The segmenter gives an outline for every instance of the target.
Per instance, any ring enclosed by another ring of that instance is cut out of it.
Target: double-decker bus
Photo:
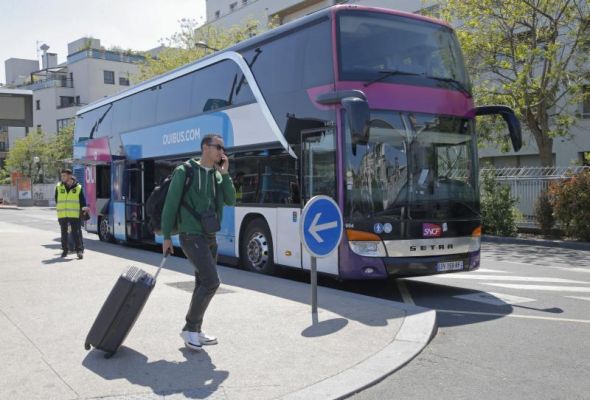
[[[452,28],[439,20],[391,10],[345,5],[337,5],[312,14],[82,108],[78,113],[75,132],[74,156],[80,166],[76,171],[83,180],[92,216],[85,228],[102,239],[124,242],[159,242],[163,239],[149,230],[145,214],[145,201],[153,189],[179,163],[200,153],[200,138],[209,133],[221,134],[230,157],[230,172],[237,190],[237,207],[227,207],[218,237],[220,261],[236,262],[253,271],[271,274],[278,267],[310,269],[311,257],[301,245],[299,226],[302,207],[312,196],[323,194],[333,197],[342,210],[346,233],[340,246],[331,256],[317,260],[318,271],[345,279],[369,279],[473,270],[479,267],[481,226],[475,117],[480,114],[500,114],[506,122],[515,150],[521,148],[520,126],[511,109],[503,106],[475,107],[458,42]]]

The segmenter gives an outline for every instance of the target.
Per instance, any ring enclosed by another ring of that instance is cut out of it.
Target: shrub
[[[495,169],[485,171],[482,175],[481,198],[481,205],[483,232],[486,234],[502,236],[516,236],[517,229],[516,224],[516,215],[518,215],[515,206],[517,200],[511,196],[510,188],[506,185],[499,184],[496,178]]]
[[[590,171],[584,171],[555,185],[552,190],[551,195],[553,199],[553,204],[555,215],[562,225],[567,235],[573,237],[587,241],[590,241]]]
[[[541,229],[544,234],[549,235],[555,223],[555,218],[553,214],[554,211],[549,192],[549,190],[544,190],[540,194],[535,206],[534,213],[535,211],[536,220]]]

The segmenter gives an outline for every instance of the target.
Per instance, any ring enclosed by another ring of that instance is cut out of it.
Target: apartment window
[[[104,73],[104,83],[107,84],[115,84],[115,76],[114,71],[109,71],[105,70]]]
[[[220,11],[218,10],[216,11],[215,12],[215,18],[219,18],[220,16]]]
[[[122,86],[128,86],[130,85],[129,78],[127,77],[120,76],[119,79],[119,85]]]
[[[70,118],[67,118],[63,119],[59,119],[56,121],[57,127],[57,132],[59,132],[63,129],[71,125],[72,119]]]
[[[0,142],[0,151],[4,152],[5,150],[6,152],[6,146],[5,142]]]
[[[582,118],[590,118],[590,86],[585,86],[584,89],[585,97],[583,98],[582,105]]]
[[[75,98],[70,96],[60,96],[60,102],[59,107],[62,108],[71,107],[75,105]]]
[[[40,110],[41,109],[40,106],[40,100],[36,100],[36,110]]]
[[[76,105],[80,105],[80,96],[76,96],[75,99],[75,103]]]
[[[229,5],[230,9],[230,10],[232,13],[235,9],[237,5],[237,2],[234,2]]]

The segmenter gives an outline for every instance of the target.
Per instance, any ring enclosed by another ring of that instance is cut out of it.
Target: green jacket
[[[193,165],[194,172],[191,184],[184,197],[185,202],[196,212],[201,213],[209,209],[215,209],[221,222],[224,205],[231,206],[235,205],[236,195],[232,181],[228,174],[223,175],[214,169],[208,171],[199,165],[198,160],[192,159],[188,161]],[[184,165],[180,165],[175,169],[166,198],[162,212],[161,228],[164,239],[170,239],[173,230],[178,222],[178,233],[203,234],[201,223],[191,213],[181,206],[181,198],[186,174]]]

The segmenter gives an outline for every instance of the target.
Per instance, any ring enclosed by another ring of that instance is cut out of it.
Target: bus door
[[[126,201],[128,193],[128,186],[126,180],[126,160],[115,160],[112,165],[112,231],[116,240],[123,241],[127,241],[126,232]]]
[[[128,161],[126,169],[126,181],[127,189],[125,217],[126,234],[128,239],[138,241],[144,239],[145,235],[145,225],[144,221],[145,209],[145,174],[144,161]]]
[[[300,166],[301,194],[303,207],[313,196],[320,195],[326,195],[334,198],[337,202],[336,189],[336,149],[335,130],[331,127],[322,127],[324,128],[306,129],[301,131]],[[320,272],[337,275],[339,271],[338,264],[338,251],[335,251],[327,257],[317,259],[317,270]],[[302,257],[302,265],[304,269],[311,269],[311,255],[302,247],[301,251]]]

